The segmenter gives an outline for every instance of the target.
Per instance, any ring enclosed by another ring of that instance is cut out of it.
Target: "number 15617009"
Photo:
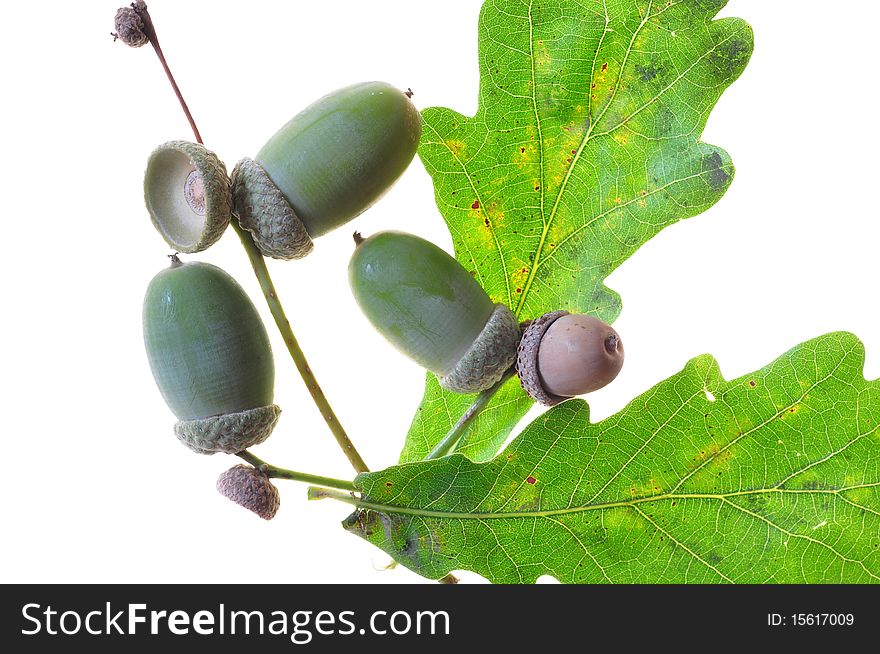
[[[789,614],[767,613],[767,622],[768,626],[852,626],[854,623],[854,615],[850,613],[795,613]]]

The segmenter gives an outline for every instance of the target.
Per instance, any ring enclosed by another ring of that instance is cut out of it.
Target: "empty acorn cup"
[[[156,148],[149,157],[144,181],[145,203],[154,225],[170,247],[178,252],[193,253],[207,249],[222,236],[230,221],[232,208],[231,184],[224,165],[215,154],[201,145],[184,141],[170,141]]]

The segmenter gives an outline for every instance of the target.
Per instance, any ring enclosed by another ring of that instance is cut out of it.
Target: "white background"
[[[142,201],[142,175],[147,155],[161,141],[192,138],[149,46],[133,51],[109,38],[118,1],[11,3],[0,22],[2,233],[2,410],[3,472],[0,476],[0,582],[419,582],[421,578],[404,569],[384,571],[389,557],[339,528],[350,507],[327,501],[306,503],[304,485],[281,481],[282,507],[276,519],[267,523],[221,498],[213,488],[217,474],[238,460],[196,455],[181,447],[170,430],[174,420],[154,387],[141,342],[141,298],[148,282],[166,263],[167,247],[149,223]],[[866,376],[880,377],[880,314],[877,307],[878,182],[876,104],[878,4],[865,2],[777,2],[732,0],[722,14],[742,16],[754,26],[757,47],[747,70],[722,98],[708,123],[703,139],[729,150],[738,170],[728,194],[706,214],[665,229],[606,281],[623,296],[624,311],[615,325],[626,343],[627,363],[616,383],[590,397],[594,419],[604,418],[702,352],[714,353],[728,379],[760,367],[803,340],[834,330],[854,331],[868,346]],[[174,2],[157,0],[149,4],[167,55],[209,147],[231,166],[240,156],[252,156],[289,117],[330,89],[376,78],[414,89],[417,106],[445,105],[470,115],[477,109],[476,19],[479,1]],[[314,254],[302,262],[269,264],[294,328],[330,400],[369,464],[376,469],[395,463],[423,385],[423,372],[392,350],[362,319],[347,288],[346,266],[354,227],[368,234],[390,228],[412,231],[450,249],[450,239],[433,201],[431,181],[417,160],[390,194],[351,225],[319,240]],[[277,365],[276,401],[285,409],[278,430],[256,453],[278,465],[349,479],[352,473],[315,411],[271,321],[238,240],[231,230],[216,247],[190,258],[209,261],[228,270],[255,299],[273,339]]]

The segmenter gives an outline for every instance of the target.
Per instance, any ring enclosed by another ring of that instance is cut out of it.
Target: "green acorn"
[[[237,164],[232,175],[234,209],[243,227],[251,232],[257,245],[265,255],[283,259],[301,258],[312,250],[312,239],[339,227],[364,211],[380,198],[408,167],[415,154],[421,134],[421,117],[407,94],[392,86],[381,82],[367,82],[343,88],[326,95],[295,116],[270,139],[253,159],[244,159]]]
[[[381,334],[403,353],[437,375],[442,386],[454,392],[473,393],[487,389],[496,383],[513,364],[520,335],[519,325],[513,313],[503,304],[494,304],[480,285],[452,256],[430,242],[410,234],[389,231],[376,234],[365,240],[355,235],[357,245],[349,265],[349,280],[355,298],[367,317]]]
[[[235,280],[218,267],[204,263],[183,263],[174,255],[170,267],[158,273],[148,286],[143,307],[143,330],[147,355],[155,380],[166,403],[178,419],[174,432],[182,442],[196,452],[208,454],[218,452],[237,453],[268,438],[278,419],[280,409],[273,404],[274,384],[274,363],[266,330],[253,304]]]

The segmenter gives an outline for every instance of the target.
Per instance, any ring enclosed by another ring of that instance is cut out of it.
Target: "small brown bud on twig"
[[[147,43],[149,39],[143,30],[145,25],[141,12],[146,10],[146,5],[143,0],[139,0],[128,7],[119,8],[115,17],[115,26],[114,41],[118,39],[130,46],[135,48],[140,47]]]
[[[269,520],[274,517],[280,505],[280,493],[265,473],[250,466],[244,465],[236,465],[220,475],[217,482],[217,490],[223,495],[232,501],[252,511],[265,520]]]

